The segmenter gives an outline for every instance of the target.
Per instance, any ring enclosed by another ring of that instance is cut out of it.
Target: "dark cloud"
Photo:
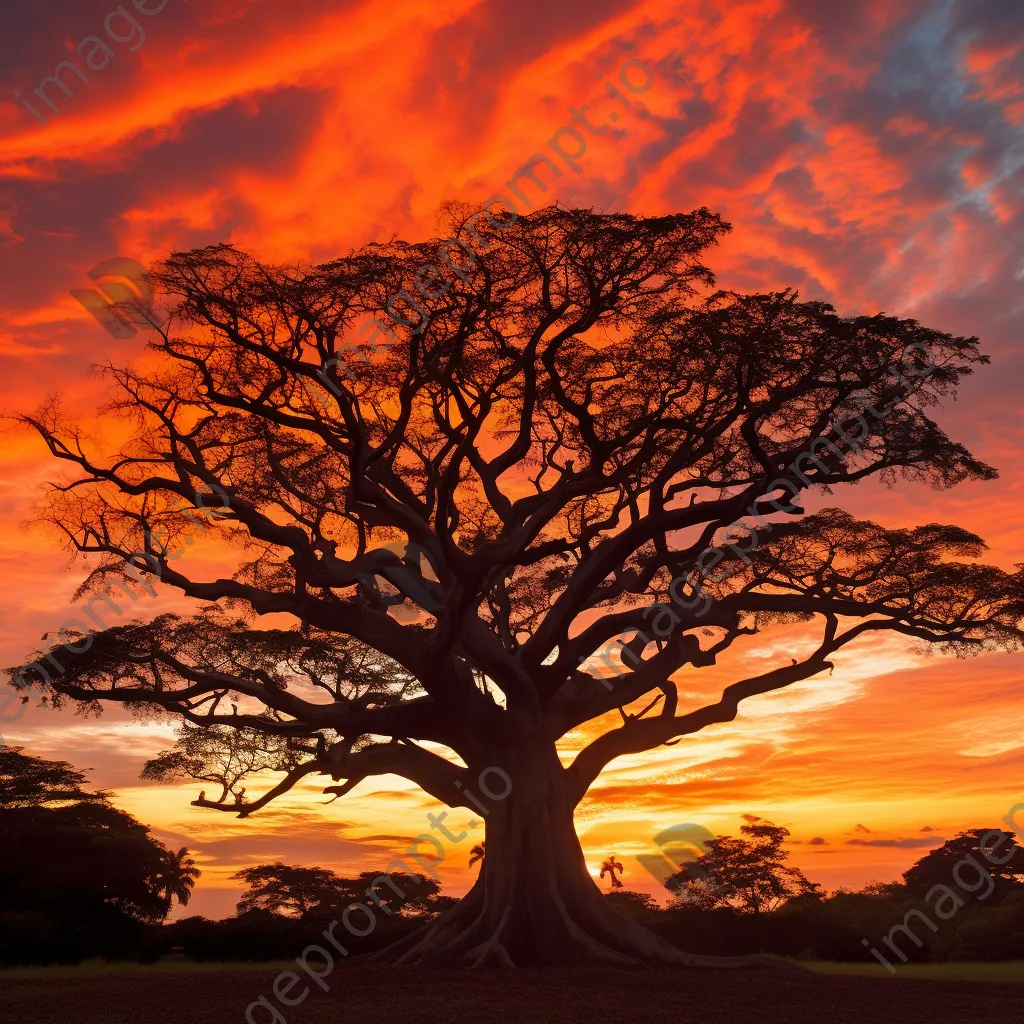
[[[126,209],[160,205],[165,195],[202,179],[206,187],[232,194],[232,183],[240,172],[258,172],[260,176],[283,175],[301,157],[319,123],[321,94],[291,87],[250,101],[235,101],[215,110],[199,112],[184,120],[173,139],[155,130],[130,138],[100,166],[85,170],[79,165],[60,166],[43,180],[17,180],[0,183],[0,201],[14,211],[10,225],[24,240],[19,247],[20,258],[0,278],[0,306],[44,301],[58,289],[62,292],[87,284],[85,273],[98,262],[119,254],[137,259],[138,253],[122,252],[114,234]],[[197,248],[229,238],[256,213],[239,195],[220,202],[209,223],[198,225],[181,220],[167,224],[179,237],[178,249]],[[81,332],[80,324],[68,323],[69,330]]]
[[[680,184],[685,183],[685,187],[698,193],[707,186],[740,188],[752,178],[771,167],[779,157],[812,138],[807,127],[800,119],[786,119],[780,123],[767,102],[751,98],[745,102],[738,116],[735,128],[714,150],[705,157],[688,162],[680,170]]]
[[[883,26],[880,34],[876,9],[871,0],[846,0],[842,3],[823,3],[818,0],[790,0],[786,5],[786,14],[812,27],[816,36],[828,49],[838,52],[849,52],[852,40],[861,41],[862,46],[867,46],[865,40],[873,40],[877,46],[883,45],[887,35],[898,33],[902,22],[926,8],[934,6],[931,0],[890,0],[889,9],[893,19],[889,26]]]
[[[872,840],[852,839],[846,841],[846,845],[907,849],[930,847],[935,846],[939,840],[921,837],[912,837],[899,839],[876,839]]]
[[[483,128],[492,112],[497,93],[507,81],[508,76],[548,51],[553,44],[576,38],[604,20],[632,6],[629,0],[567,0],[557,4],[544,0],[484,0],[450,25],[441,28],[432,36],[423,75],[415,84],[415,109],[428,116],[440,102],[455,98],[460,107],[462,127],[469,132]],[[585,97],[568,96],[557,98],[556,104],[564,110],[566,105],[585,101]]]

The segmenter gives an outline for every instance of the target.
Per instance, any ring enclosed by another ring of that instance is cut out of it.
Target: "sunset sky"
[[[26,412],[58,390],[92,433],[107,384],[88,374],[91,362],[138,359],[145,339],[111,337],[69,293],[91,285],[87,271],[114,256],[150,263],[170,253],[227,241],[268,262],[323,262],[371,241],[434,236],[442,202],[483,203],[536,152],[548,153],[562,172],[541,196],[526,182],[530,200],[654,216],[708,206],[735,228],[707,258],[723,287],[745,290],[797,287],[803,298],[830,300],[843,315],[885,311],[960,335],[978,335],[991,359],[937,418],[948,432],[1002,472],[999,480],[937,493],[920,485],[868,483],[807,501],[808,509],[834,504],[888,526],[955,522],[984,536],[990,561],[1008,570],[1021,561],[1024,440],[1020,414],[1024,249],[1024,7],[1019,0],[713,0],[691,3],[608,0],[370,0],[165,0],[125,0],[131,23],[110,0],[6,0],[2,7],[0,206],[0,413]],[[590,868],[614,851],[626,865],[625,886],[655,892],[658,884],[636,862],[662,829],[686,821],[735,835],[745,812],[768,818],[792,830],[792,861],[828,888],[894,878],[921,854],[962,828],[992,826],[1024,797],[1024,656],[925,657],[896,637],[868,639],[838,655],[835,673],[744,704],[736,721],[607,768],[576,815]],[[189,846],[204,872],[189,911],[216,917],[232,912],[238,891],[227,875],[249,864],[277,860],[359,871],[386,865],[440,806],[400,778],[371,779],[331,806],[312,782],[247,821],[189,805],[200,787],[142,784],[142,763],[172,742],[170,726],[140,726],[116,708],[95,719],[34,709],[2,731],[7,742],[93,770],[90,776],[173,848]],[[85,574],[46,529],[26,525],[42,484],[55,473],[40,441],[4,422],[0,479],[1,665],[15,664],[74,613],[71,595]],[[771,665],[811,641],[796,626],[772,632],[681,687],[710,697],[760,659]],[[453,894],[469,884],[469,840],[448,850],[441,879]],[[33,92],[63,59],[75,62],[89,82],[64,71],[74,99],[50,86],[55,113]],[[572,168],[549,144],[576,145],[570,127],[587,145]],[[213,537],[188,551],[196,572],[215,555]],[[139,602],[145,613],[184,605],[170,597]],[[602,131],[590,134],[570,108]]]

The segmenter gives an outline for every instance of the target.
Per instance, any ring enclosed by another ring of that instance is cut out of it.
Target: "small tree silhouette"
[[[486,853],[486,842],[482,842],[472,847],[470,855],[468,866],[472,867],[477,862],[483,864]]]
[[[729,906],[748,913],[760,913],[773,910],[794,898],[821,898],[821,886],[807,879],[799,869],[784,863],[790,854],[781,847],[790,834],[787,829],[752,816],[747,816],[748,823],[740,827],[742,838],[721,835],[705,843],[707,852],[665,881],[665,887],[675,895],[675,903],[710,909]]]
[[[624,873],[624,869],[622,864],[616,860],[614,853],[602,863],[600,873],[600,878],[603,879],[606,873],[610,876],[610,888],[622,888],[622,884],[616,876],[616,872],[620,873]]]
[[[1007,894],[1024,891],[1024,849],[1017,842],[1013,833],[1003,830],[977,828],[960,832],[936,849],[930,851],[912,865],[903,875],[907,890],[914,898],[925,899],[934,886],[947,885],[959,865],[973,858],[975,863],[983,865],[993,891],[991,903],[999,903]],[[984,850],[994,854],[998,850],[997,859],[989,859]],[[991,842],[997,836],[997,842]]]
[[[174,898],[183,906],[188,905],[196,879],[202,875],[186,847],[175,852],[168,850],[164,858],[163,864],[157,876],[157,881],[162,893],[169,902]]]

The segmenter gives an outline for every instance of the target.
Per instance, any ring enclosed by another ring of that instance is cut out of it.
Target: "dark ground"
[[[690,970],[633,972],[589,969],[503,972],[396,971],[391,969],[339,970],[325,980],[331,991],[324,993],[311,984],[311,994],[298,1006],[284,1008],[272,998],[275,969],[215,969],[199,971],[96,973],[80,977],[62,976],[0,979],[0,1022],[10,1024],[244,1024],[246,1006],[263,994],[279,1008],[288,1024],[485,1024],[508,1021],[514,1024],[610,1024],[636,1021],[645,1024],[860,1024],[882,1022],[909,1024],[990,1024],[1023,1019],[1024,984],[1016,983],[890,979],[827,975],[776,969],[737,971]],[[261,1008],[255,1010],[255,1024],[269,1024],[271,1016]]]

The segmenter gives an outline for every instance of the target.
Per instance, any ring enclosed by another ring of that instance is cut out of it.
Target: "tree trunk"
[[[459,904],[417,932],[364,959],[365,964],[523,967],[598,964],[638,967],[647,965],[746,966],[764,965],[765,957],[725,958],[687,954],[611,908],[589,874],[573,823],[573,809],[565,793],[564,774],[553,745],[541,750],[532,742],[526,755],[497,762],[506,765],[512,784],[506,797],[492,800],[480,793],[473,794],[486,808],[486,856],[476,883]],[[495,773],[484,779],[492,793],[506,787]]]

